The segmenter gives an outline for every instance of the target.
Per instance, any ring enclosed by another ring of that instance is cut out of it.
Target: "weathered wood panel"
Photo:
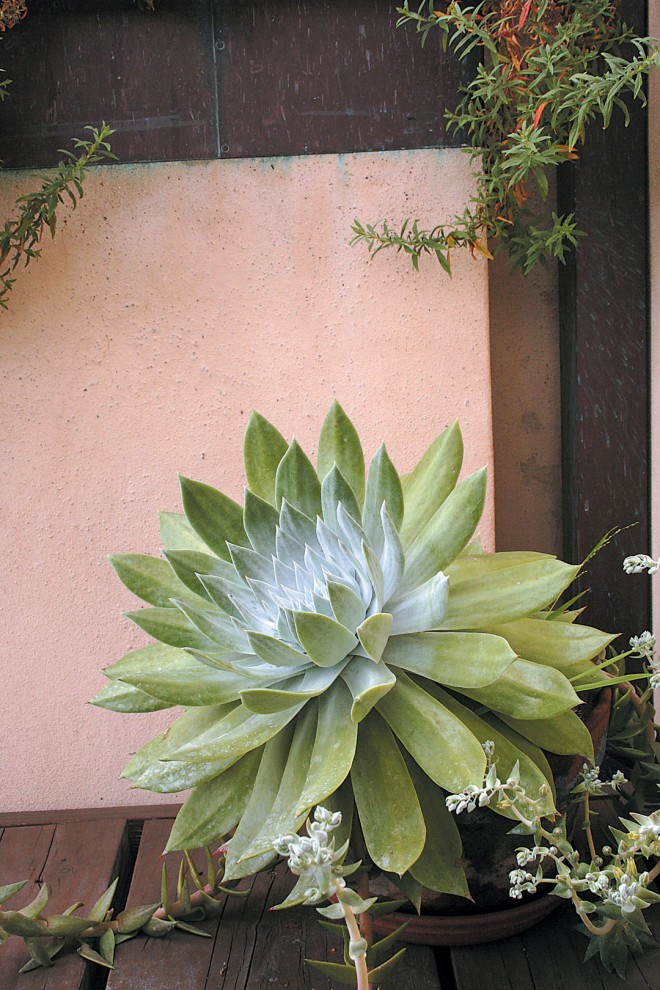
[[[42,883],[47,883],[50,894],[47,913],[60,913],[79,900],[91,906],[123,868],[125,860],[125,819],[121,816],[101,822],[83,824],[69,823],[53,825],[6,828],[0,839],[0,882],[14,882],[28,878],[28,883],[7,906],[19,910],[35,897]],[[0,988],[7,990],[91,990],[92,971],[75,954],[62,956],[52,969],[39,969],[19,977],[18,971],[28,958],[23,941],[13,937],[0,951]]]
[[[575,213],[578,227],[587,233],[560,274],[565,551],[570,560],[581,561],[610,527],[633,525],[592,561],[580,587],[591,589],[585,621],[624,634],[619,647],[625,650],[628,637],[649,627],[649,577],[623,574],[622,559],[633,552],[649,552],[649,348],[647,295],[648,235],[646,112],[636,104],[632,111],[630,126],[626,128],[619,113],[606,131],[592,126],[578,166],[560,169],[560,211]],[[635,0],[624,0],[621,15],[643,35],[645,31],[644,5]]]
[[[123,162],[207,158],[217,155],[216,105],[212,33],[208,0],[158,0],[159,14],[148,15],[126,0],[70,0],[59,2],[30,2],[28,16],[17,27],[3,34],[1,63],[13,81],[9,96],[0,107],[3,167],[46,165],[59,161],[58,150],[83,133],[83,127],[105,121],[115,129],[112,148]]]
[[[122,162],[384,150],[457,145],[461,138],[447,133],[443,112],[456,104],[464,69],[452,55],[441,56],[439,32],[432,34],[424,50],[413,29],[395,29],[397,0],[240,0],[232,5],[220,0],[158,0],[155,13],[142,12],[129,0],[32,0],[27,18],[3,36],[1,63],[13,81],[9,98],[0,105],[4,167],[56,164],[60,149],[87,126],[104,120],[115,129],[111,146]]]
[[[401,149],[460,144],[456,135],[448,136],[443,115],[445,108],[455,107],[462,69],[456,59],[440,56],[440,32],[432,33],[424,50],[416,33],[411,27],[396,29],[398,3],[386,0],[243,0],[234,4],[214,0],[214,18],[218,34],[216,43],[220,101],[221,154],[230,157]]]

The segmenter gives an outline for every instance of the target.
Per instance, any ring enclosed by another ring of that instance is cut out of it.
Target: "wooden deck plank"
[[[47,913],[60,913],[80,899],[89,907],[93,904],[112,880],[124,857],[125,820],[121,817],[98,822],[62,823],[58,825],[5,828],[0,843],[0,877],[7,878],[8,882],[28,878],[29,882],[9,907],[21,908],[35,896],[41,883],[47,883],[50,893]],[[75,954],[63,955],[52,969],[39,969],[18,977],[18,971],[28,958],[24,942],[12,938],[2,949],[0,956],[0,987],[7,990],[88,990],[91,976],[89,969]]]
[[[182,804],[146,805],[137,805],[122,807],[107,807],[53,810],[43,810],[0,813],[0,828],[45,824],[49,825],[75,821],[99,821],[121,817],[127,820],[147,820],[163,818],[174,819]]]
[[[317,924],[314,910],[302,909],[270,913],[269,908],[283,900],[291,886],[291,878],[281,864],[277,869],[265,871],[250,881],[251,891],[247,899],[227,898],[220,918],[200,923],[200,927],[213,937],[204,940],[176,931],[161,940],[140,938],[119,947],[116,968],[109,976],[107,990],[178,990],[183,978],[190,990],[270,990],[287,987],[303,990],[330,990],[331,983],[306,965],[305,957],[341,961],[341,945]],[[162,820],[145,823],[128,900],[128,906],[155,902],[160,896],[161,852],[165,845],[171,823]],[[406,966],[397,978],[397,990],[439,990],[440,986],[432,950],[416,947],[410,951]]]

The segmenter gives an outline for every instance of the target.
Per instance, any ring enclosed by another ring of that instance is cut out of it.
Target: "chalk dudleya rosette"
[[[474,537],[486,497],[484,469],[458,482],[464,448],[457,423],[440,434],[410,473],[400,478],[382,445],[366,471],[362,447],[354,426],[336,401],[322,424],[316,469],[295,440],[289,444],[265,418],[253,413],[246,432],[244,451],[247,484],[243,507],[208,485],[181,478],[184,515],[163,513],[161,523],[165,559],[127,553],[110,558],[123,584],[150,605],[127,615],[158,642],[135,651],[105,670],[110,682],[93,703],[118,712],[146,712],[182,705],[186,712],[134,756],[123,774],[139,788],[171,793],[193,788],[174,825],[167,849],[193,848],[227,835],[226,879],[249,875],[271,862],[276,837],[297,831],[317,803],[342,814],[342,842],[358,820],[369,855],[383,871],[403,878],[403,885],[467,895],[459,833],[444,799],[484,775],[484,740],[495,740],[501,776],[518,762],[521,781],[532,794],[553,777],[544,752],[594,756],[589,733],[573,710],[579,701],[570,678],[586,676],[593,686],[607,679],[589,662],[609,644],[611,636],[574,621],[578,614],[550,608],[579,570],[544,553],[483,553]],[[545,787],[547,814],[553,811],[552,788]]]

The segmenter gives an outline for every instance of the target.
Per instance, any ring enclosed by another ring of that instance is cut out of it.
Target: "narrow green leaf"
[[[363,451],[357,430],[335,398],[322,426],[319,442],[317,463],[319,477],[323,480],[335,464],[351,489],[360,507],[364,503],[365,487],[365,465]]]
[[[372,459],[369,468],[362,519],[363,529],[376,553],[380,553],[383,543],[383,535],[381,517],[381,507],[385,503],[391,520],[397,530],[401,525],[404,509],[403,494],[400,479],[383,443]]]
[[[115,937],[114,933],[111,929],[107,929],[101,936],[99,940],[99,952],[109,966],[113,966],[114,961],[115,943]]]
[[[349,588],[342,584],[328,580],[327,585],[330,603],[337,621],[350,630],[355,629],[364,621],[366,613],[365,605],[357,594]]]
[[[228,561],[230,559],[227,542],[247,546],[248,540],[243,525],[243,515],[242,508],[230,498],[214,488],[203,483],[194,481],[182,476],[180,480],[183,506],[186,517],[195,531],[218,557]]]
[[[275,803],[288,758],[294,729],[293,724],[289,724],[266,743],[261,761],[246,808],[233,836],[227,844],[224,879],[226,881],[239,879],[263,868],[277,856],[273,850],[251,860],[243,860],[244,852],[260,832]]]
[[[348,483],[336,465],[334,465],[323,479],[321,491],[323,516],[324,521],[334,531],[336,527],[337,511],[340,504],[357,522],[361,522],[361,511],[357,499]]]
[[[227,834],[237,825],[246,808],[262,756],[262,749],[257,749],[248,753],[221,774],[205,783],[197,785],[177,815],[165,851],[196,848],[206,845]]]
[[[397,682],[395,688],[378,703],[378,710],[392,728],[403,745],[428,776],[438,785],[453,793],[459,792],[468,784],[482,781],[486,763],[485,756],[479,741],[461,719],[435,697],[424,690],[403,672],[396,669]]]
[[[400,532],[401,541],[406,550],[423,529],[454,488],[458,479],[463,459],[463,442],[458,422],[454,422],[441,433],[432,443],[414,469],[402,479],[405,505],[404,517]]]
[[[549,752],[561,755],[571,755],[580,754],[592,762],[594,758],[593,743],[589,731],[577,715],[572,711],[567,711],[551,718],[534,720],[514,718],[500,713],[499,718],[509,726],[536,745]]]
[[[516,655],[505,639],[499,636],[482,633],[445,632],[424,632],[414,634],[391,636],[382,657],[385,662],[451,687],[482,687],[501,676],[515,659]]]
[[[450,575],[450,585],[448,610],[440,628],[444,630],[489,629],[498,624],[523,618],[545,607],[555,600],[576,577],[579,568],[551,558],[547,558],[499,569],[496,555],[479,555],[479,575],[456,584]]]
[[[200,631],[180,610],[173,608],[146,607],[141,609],[124,613],[128,618],[149,635],[168,646],[197,648],[202,651],[214,648],[214,641]]]
[[[406,761],[422,810],[426,827],[426,842],[420,857],[410,868],[411,875],[427,889],[466,898],[470,896],[465,872],[460,863],[462,852],[462,842],[456,821],[446,807],[444,791],[433,783],[409,755]]]
[[[394,736],[386,722],[373,710],[360,724],[357,747],[351,774],[351,780],[359,817],[367,848],[372,859],[381,869],[401,875],[419,858],[424,847],[426,834],[423,817],[413,784]]]
[[[248,631],[247,636],[249,643],[255,654],[267,663],[286,668],[299,667],[308,663],[308,657],[302,652],[275,638],[265,634]]]
[[[118,933],[122,934],[136,932],[149,920],[160,905],[156,904],[146,905],[130,909],[126,909],[118,914],[116,919]]]
[[[347,965],[316,960],[305,958],[305,962],[310,966],[332,981],[341,983],[350,986],[357,986],[357,975],[354,967]]]
[[[549,621],[536,618],[525,618],[495,627],[491,631],[507,640],[518,655],[532,661],[550,666],[563,671],[569,676],[574,672],[568,669],[573,665],[594,658],[604,650],[615,637],[589,626],[558,621]]]
[[[406,555],[406,567],[398,591],[399,595],[418,587],[443,570],[455,559],[469,542],[482,515],[486,491],[486,469],[484,468],[465,479],[447,497],[412,543]]]
[[[190,600],[199,604],[199,597],[211,601],[210,595],[198,577],[199,574],[206,575],[213,575],[236,581],[237,576],[233,565],[209,553],[190,550],[180,550],[176,551],[165,551],[165,556],[169,564],[181,583],[193,592],[197,597]],[[174,593],[171,597],[182,598],[181,594]]]
[[[401,964],[406,953],[407,949],[405,947],[400,950],[388,960],[369,972],[369,982],[375,986],[379,986],[392,977]]]
[[[118,883],[117,877],[96,902],[88,914],[89,918],[94,921],[99,922],[103,921],[107,913],[110,909]]]
[[[551,718],[578,705],[580,700],[567,678],[559,670],[539,664],[535,664],[522,658],[517,658],[498,679],[482,688],[469,688],[459,687],[455,689],[490,709],[520,719]]]
[[[184,668],[182,664],[177,671],[150,674],[133,674],[125,675],[122,680],[171,705],[200,706],[222,705],[237,700],[241,691],[253,687],[254,681],[237,673],[232,674],[204,666],[190,657],[190,667]]]
[[[176,668],[177,663],[184,662],[188,664],[186,653],[182,650],[164,644],[156,643],[130,652],[110,666],[105,668],[103,672],[108,678],[117,679],[123,675],[138,672],[150,672],[154,673]]]
[[[276,555],[276,532],[279,521],[279,514],[276,508],[267,501],[263,500],[246,488],[244,499],[244,526],[249,540],[254,550],[266,556]]]
[[[275,487],[277,508],[280,509],[283,499],[313,520],[322,514],[321,489],[321,484],[312,463],[294,438],[278,466]]]
[[[273,844],[280,835],[297,832],[304,820],[304,815],[296,813],[305,784],[316,733],[317,723],[316,705],[308,704],[302,711],[297,720],[292,741],[276,798],[266,818],[258,832],[241,854],[241,861],[245,861],[268,852],[272,850]]]
[[[26,880],[6,885],[0,887],[0,905],[2,905],[23,888],[26,884],[27,880]]]
[[[208,548],[205,542],[194,532],[184,513],[160,512],[160,533],[163,546],[169,550],[185,550],[207,552]]]
[[[252,411],[244,439],[244,460],[246,475],[249,487],[254,494],[268,503],[275,504],[275,483],[277,468],[287,450],[287,442],[277,429],[257,412]]]
[[[135,687],[120,681],[113,681],[101,690],[90,702],[94,706],[121,713],[142,713],[158,711],[169,707],[169,703],[153,697]]]
[[[282,731],[295,717],[302,706],[269,715],[258,715],[250,713],[241,706],[233,710],[223,719],[192,742],[173,751],[167,759],[206,763],[210,761],[237,758],[262,745]]]
[[[328,690],[343,668],[343,663],[330,668],[315,667],[286,681],[277,681],[270,687],[248,688],[240,692],[241,700],[245,707],[255,713],[266,714],[287,709],[316,697]]]
[[[172,607],[171,598],[181,598],[193,601],[198,600],[197,595],[191,595],[190,590],[180,581],[167,561],[146,555],[134,554],[117,554],[109,556],[109,560],[120,580],[136,596],[149,604],[159,607]]]
[[[314,805],[320,803],[339,788],[349,774],[353,761],[357,740],[357,725],[351,718],[351,697],[343,682],[338,679],[324,695],[319,698],[316,734],[309,762],[306,779],[296,807],[296,814],[304,814]]]

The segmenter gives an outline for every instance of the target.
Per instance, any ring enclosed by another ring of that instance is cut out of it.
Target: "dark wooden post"
[[[575,213],[578,227],[587,233],[560,274],[560,315],[562,371],[563,469],[565,554],[569,560],[581,561],[609,528],[633,524],[592,561],[580,586],[591,588],[585,621],[624,634],[618,645],[625,649],[628,637],[649,628],[650,585],[647,575],[626,576],[622,569],[622,559],[633,552],[649,552],[649,392],[647,112],[635,103],[627,129],[620,113],[605,131],[594,125],[578,165],[561,170],[559,189],[560,211]],[[646,32],[645,5],[636,0],[623,0],[622,15],[643,36]]]

